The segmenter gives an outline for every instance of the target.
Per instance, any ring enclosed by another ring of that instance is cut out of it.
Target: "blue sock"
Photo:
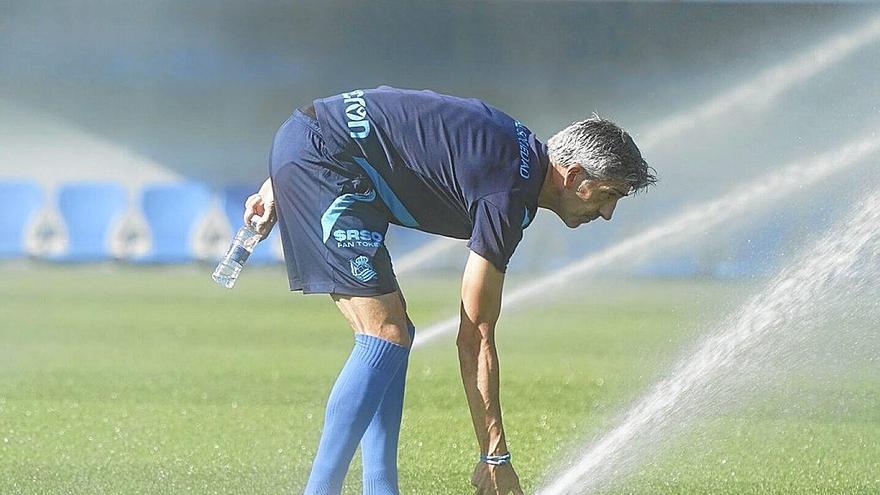
[[[368,425],[375,414],[380,402],[401,364],[406,361],[409,349],[366,334],[356,334],[354,348],[331,391],[327,404],[322,435],[304,495],[335,495],[340,493],[343,481],[356,448]]]
[[[398,444],[403,405],[408,360],[404,360],[390,384],[377,411],[367,428],[361,441],[361,447],[363,471],[363,495],[399,495],[397,462]],[[408,329],[412,342],[414,338],[415,328],[411,321],[408,321]]]

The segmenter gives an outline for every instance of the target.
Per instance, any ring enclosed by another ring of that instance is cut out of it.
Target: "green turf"
[[[3,266],[0,292],[0,494],[295,493],[303,487],[317,442],[327,393],[350,348],[352,337],[328,297],[289,294],[282,269],[248,268],[234,291],[221,290],[210,281],[210,267],[156,268]],[[618,412],[657,377],[686,342],[743,294],[743,288],[714,282],[587,281],[576,297],[558,297],[523,312],[503,316],[499,331],[504,419],[515,466],[527,492],[536,490],[554,461],[611,425]],[[771,404],[706,419],[699,427],[667,442],[668,446],[615,489],[614,493],[720,493],[724,494],[801,493],[880,493],[880,382],[870,377],[848,383],[817,382],[815,408],[796,414]],[[455,345],[451,337],[416,351],[411,360],[401,440],[401,489],[406,494],[472,494],[468,481],[477,450],[458,373]],[[457,312],[456,279],[436,276],[402,279],[414,321],[421,326]],[[358,457],[348,478],[346,493],[360,493]],[[858,394],[859,400],[842,412],[836,405]]]

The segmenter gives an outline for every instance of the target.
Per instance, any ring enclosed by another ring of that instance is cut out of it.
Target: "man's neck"
[[[552,162],[550,162],[547,168],[542,186],[538,198],[538,207],[548,209],[557,213],[558,197],[556,190],[556,168]]]

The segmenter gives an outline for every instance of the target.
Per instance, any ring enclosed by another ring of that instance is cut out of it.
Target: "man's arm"
[[[463,275],[461,298],[461,321],[457,341],[462,380],[481,454],[492,455],[502,455],[508,453],[502,422],[499,395],[499,376],[498,359],[494,337],[495,326],[500,314],[504,273],[478,254],[471,252]],[[510,464],[496,466],[478,463],[471,483],[484,491],[477,492],[495,494],[522,493],[518,479]]]

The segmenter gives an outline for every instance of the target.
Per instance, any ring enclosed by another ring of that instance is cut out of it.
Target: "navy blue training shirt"
[[[341,161],[357,163],[370,178],[380,197],[393,214],[392,223],[454,238],[469,239],[468,247],[503,271],[527,227],[535,217],[539,192],[549,164],[546,148],[526,126],[503,112],[475,98],[461,98],[424,90],[410,90],[381,86],[375,89],[357,90],[313,101],[328,152]]]

